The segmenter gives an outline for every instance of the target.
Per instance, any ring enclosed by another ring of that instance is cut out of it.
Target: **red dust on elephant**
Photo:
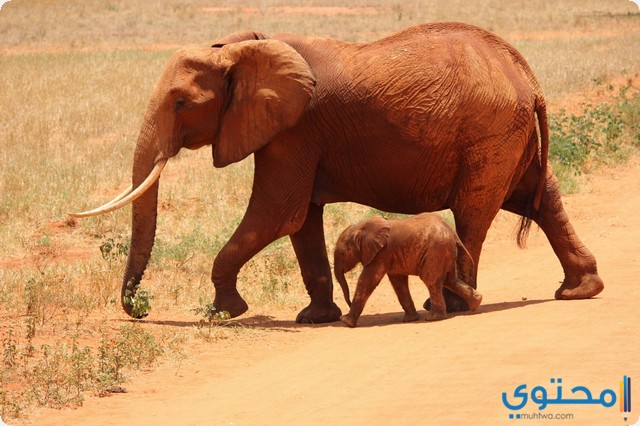
[[[466,257],[466,264],[474,265],[470,255],[452,228],[436,214],[424,213],[413,217],[397,220],[389,220],[377,216],[350,226],[342,232],[337,241],[334,253],[334,272],[351,311],[340,318],[349,327],[355,327],[366,302],[385,274],[389,277],[391,284],[405,313],[404,322],[414,321],[420,319],[409,291],[408,275],[416,275],[426,284],[430,295],[431,306],[425,317],[427,321],[445,320],[447,311],[443,294],[445,286],[464,300],[472,311],[478,308],[483,297],[466,283],[458,279],[457,257]],[[349,301],[349,288],[344,274],[353,269],[359,262],[364,266],[358,280],[353,300]]]
[[[563,207],[557,181],[547,163],[549,137],[545,101],[539,83],[522,55],[498,36],[477,27],[460,23],[432,23],[409,28],[380,40],[360,45],[331,39],[294,35],[268,36],[250,31],[228,35],[210,48],[180,50],[170,58],[151,97],[135,149],[131,188],[103,207],[76,216],[106,213],[132,202],[132,233],[129,257],[122,282],[122,304],[128,314],[133,315],[125,294],[136,291],[149,260],[156,232],[159,177],[166,162],[183,148],[194,149],[211,146],[214,166],[223,167],[253,154],[255,166],[252,195],[241,223],[214,260],[211,277],[216,291],[215,306],[235,317],[249,309],[236,287],[237,275],[245,263],[274,240],[289,235],[311,303],[297,315],[297,322],[318,323],[338,320],[342,312],[333,301],[333,285],[323,229],[323,207],[330,202],[357,202],[385,211],[410,214],[449,209],[453,212],[457,233],[477,267],[488,228],[501,208],[523,216],[519,241],[534,220],[543,230],[564,270],[564,280],[554,296],[559,299],[589,298],[603,290],[595,259],[576,234]],[[446,294],[448,311],[469,308],[459,297]],[[463,279],[476,287],[476,267],[471,275]],[[462,263],[460,271],[472,270]]]

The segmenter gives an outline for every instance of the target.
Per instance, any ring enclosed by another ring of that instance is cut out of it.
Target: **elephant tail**
[[[540,212],[542,196],[546,180],[548,164],[549,139],[548,120],[545,100],[541,95],[537,95],[535,103],[535,110],[538,120],[538,126],[540,130],[540,146],[538,150],[539,156],[539,174],[535,192],[533,196],[531,204],[526,207],[524,216],[522,216],[517,234],[517,246],[524,249],[526,245],[526,240],[530,230],[533,216]]]
[[[546,102],[542,96],[538,96],[536,99],[536,111],[540,133],[541,142],[540,149],[540,172],[537,186],[533,202],[533,207],[535,211],[539,211],[543,192],[546,179],[549,147],[549,135]]]

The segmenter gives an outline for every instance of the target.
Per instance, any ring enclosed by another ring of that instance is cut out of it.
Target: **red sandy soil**
[[[293,324],[294,312],[262,312],[251,309],[240,321],[249,327],[235,337],[190,349],[190,358],[179,368],[168,363],[149,373],[137,375],[125,384],[128,392],[106,398],[88,397],[83,407],[73,410],[40,410],[28,421],[35,425],[111,425],[134,424],[174,425],[227,424],[241,425],[274,424],[353,424],[382,425],[392,424],[483,425],[513,424],[501,399],[504,391],[512,404],[522,401],[513,394],[518,385],[527,384],[526,392],[539,385],[548,390],[550,400],[558,395],[551,378],[562,378],[564,399],[581,398],[584,393],[571,394],[572,387],[586,386],[596,399],[602,390],[611,389],[620,397],[619,382],[623,375],[640,378],[639,284],[640,198],[640,157],[624,165],[596,172],[583,183],[581,194],[564,197],[565,205],[582,240],[594,253],[607,288],[596,298],[579,301],[557,301],[552,298],[563,272],[542,232],[533,230],[527,250],[517,250],[514,241],[515,216],[502,212],[495,221],[486,241],[479,269],[479,289],[485,297],[477,313],[456,315],[442,322],[401,323],[402,313],[388,282],[383,282],[373,295],[356,330],[337,324],[309,326]],[[567,405],[555,403],[540,412],[531,399],[519,414],[572,415],[561,424],[592,425],[631,425],[640,415],[639,405],[634,397],[632,413],[620,413],[618,402],[610,409],[598,404]],[[426,288],[415,278],[410,285],[417,305],[427,297]],[[340,295],[335,293],[336,302],[346,309]],[[177,322],[166,324],[167,328],[184,326]],[[539,424],[549,420],[531,420],[526,424]]]

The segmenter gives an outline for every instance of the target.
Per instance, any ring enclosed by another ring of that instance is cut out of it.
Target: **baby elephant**
[[[456,267],[457,256],[467,256],[471,265],[473,260],[453,229],[437,215],[427,213],[400,220],[387,220],[379,216],[353,225],[344,230],[337,241],[334,256],[334,271],[351,311],[340,318],[349,327],[355,327],[366,302],[386,273],[405,312],[404,322],[414,321],[420,318],[416,310],[408,288],[408,275],[418,275],[427,286],[431,299],[431,308],[425,319],[429,321],[446,319],[446,307],[443,295],[443,285],[447,287],[460,296],[467,302],[471,310],[475,310],[481,303],[482,296],[471,287],[458,279]],[[349,299],[349,289],[344,274],[354,268],[358,262],[362,263],[363,269],[359,277],[352,304]]]

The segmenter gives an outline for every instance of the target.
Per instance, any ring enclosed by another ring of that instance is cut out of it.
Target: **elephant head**
[[[379,216],[375,216],[369,220],[352,225],[345,229],[339,237],[336,243],[334,254],[334,272],[343,292],[347,304],[351,307],[348,284],[345,277],[345,273],[350,272],[359,262],[365,267],[371,263],[382,248],[385,247],[389,239],[390,231],[389,221]]]
[[[122,302],[124,310],[131,316],[131,307],[124,301],[127,290],[134,293],[146,268],[154,242],[156,225],[159,177],[168,159],[176,155],[182,148],[195,149],[212,144],[214,166],[221,167],[239,161],[265,146],[273,137],[295,125],[308,103],[314,91],[315,79],[309,65],[294,49],[282,42],[274,40],[250,40],[206,48],[179,51],[170,58],[152,95],[140,131],[134,155],[131,187],[110,202],[96,209],[71,215],[75,217],[85,217],[106,213],[132,203],[132,233],[129,257],[122,285]]]

